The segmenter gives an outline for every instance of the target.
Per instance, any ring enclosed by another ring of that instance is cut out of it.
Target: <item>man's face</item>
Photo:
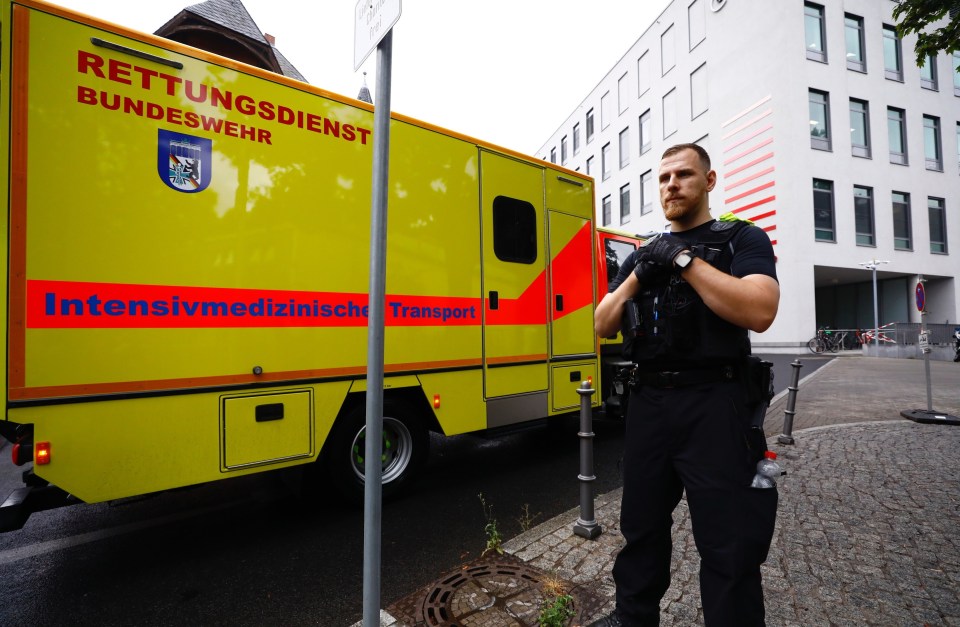
[[[707,193],[712,190],[716,182],[716,173],[712,170],[706,172],[696,151],[688,149],[667,157],[661,161],[659,171],[659,187],[661,204],[666,218],[672,222],[690,222],[700,217],[709,216]]]

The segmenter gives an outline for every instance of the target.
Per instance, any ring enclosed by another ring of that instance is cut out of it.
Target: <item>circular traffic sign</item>
[[[915,290],[916,296],[916,303],[918,311],[922,313],[925,308],[925,289],[922,283],[918,283]]]

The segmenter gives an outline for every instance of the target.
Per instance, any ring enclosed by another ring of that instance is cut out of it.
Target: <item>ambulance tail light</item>
[[[590,388],[593,388],[593,379],[592,375],[588,375],[586,380]]]
[[[48,465],[51,461],[51,447],[49,442],[40,442],[36,443],[34,455],[35,459],[35,465]]]
[[[441,404],[440,396],[439,394],[435,394],[433,398],[433,405],[434,409],[439,409]]]
[[[13,444],[11,456],[13,464],[17,466],[21,466],[33,460],[32,456],[33,448],[30,443],[18,443]]]

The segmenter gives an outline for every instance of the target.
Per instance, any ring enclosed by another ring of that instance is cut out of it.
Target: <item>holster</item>
[[[747,428],[746,439],[752,460],[756,462],[763,458],[764,453],[767,449],[765,432],[763,426],[765,415],[774,394],[773,379],[773,364],[753,355],[748,355],[744,361],[743,372],[743,378],[746,395],[746,404],[750,413]]]
[[[636,337],[641,328],[642,320],[642,316],[638,306],[634,299],[628,299],[624,305],[621,323],[621,331],[625,340],[631,340]]]

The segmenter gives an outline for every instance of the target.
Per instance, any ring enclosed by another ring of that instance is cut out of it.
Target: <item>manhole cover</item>
[[[554,594],[544,590],[548,581],[558,581],[572,598],[575,613],[569,624],[580,624],[582,616],[596,615],[603,603],[597,596],[584,589],[547,575],[512,556],[506,555],[476,561],[455,572],[449,573],[430,585],[388,607],[387,611],[404,624],[413,626],[502,627],[521,627],[537,625],[541,608],[545,601],[553,601]]]

